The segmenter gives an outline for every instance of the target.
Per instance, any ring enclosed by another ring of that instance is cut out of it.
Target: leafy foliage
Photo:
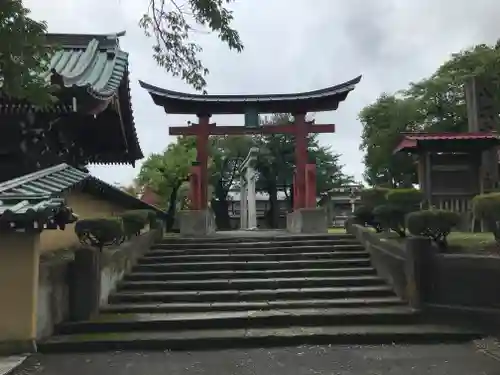
[[[46,27],[45,22],[37,22],[29,17],[30,11],[23,6],[22,0],[0,1],[0,85],[2,94],[20,100],[24,100],[38,106],[47,106],[54,102],[56,98],[51,94],[56,89],[45,80],[48,70],[52,49],[47,45],[45,37]]]
[[[392,154],[400,139],[400,132],[417,130],[420,118],[417,111],[418,102],[410,98],[404,98],[392,95],[382,94],[374,103],[362,109],[359,115],[363,128],[360,149],[365,152],[364,158],[365,168],[365,178],[370,185],[386,185],[392,187],[411,186],[412,182],[417,182],[416,172],[411,157],[403,154]]]
[[[135,235],[139,235],[141,230],[150,222],[149,211],[147,210],[131,210],[123,213],[119,215],[123,222],[124,235],[128,238],[130,238]]]
[[[198,56],[202,49],[200,45],[192,40],[192,34],[198,31],[193,24],[210,31],[217,33],[220,40],[227,44],[229,48],[240,52],[244,49],[238,32],[230,26],[234,16],[231,11],[224,6],[234,0],[189,0],[182,4],[177,3],[176,0],[149,0],[148,12],[143,15],[139,23],[148,37],[154,37],[153,56],[157,63],[174,76],[178,76],[197,90],[204,90],[207,84],[205,78],[209,71],[204,66]]]
[[[487,194],[484,194],[474,197],[472,201],[473,205],[473,212],[476,219],[484,220],[486,223],[489,231],[493,233],[496,241],[500,244],[500,193],[491,193]]]
[[[111,217],[109,218],[105,218],[85,219],[77,221],[75,225],[75,232],[82,244],[98,247],[102,251],[103,247],[108,246],[122,244],[125,238],[122,219],[118,217]]]
[[[401,137],[401,133],[410,131],[451,132],[460,132],[467,131],[467,119],[464,84],[470,78],[474,76],[490,85],[489,90],[494,96],[494,111],[500,114],[500,42],[492,46],[481,44],[455,54],[431,76],[419,82],[411,84],[409,88],[393,95],[383,94],[372,104],[362,109],[359,118],[363,126],[361,149],[365,152],[365,178],[371,185],[385,185],[389,187],[407,187],[417,182],[416,169],[408,155],[399,154],[393,155],[393,151]]]
[[[433,210],[426,210],[416,211],[408,214],[406,219],[409,232],[413,235],[418,236],[423,236],[428,237],[434,241],[439,247],[443,249],[447,247],[447,243],[446,239],[452,229],[460,224],[460,214],[451,211],[441,210]]]
[[[178,137],[176,142],[169,145],[162,154],[151,154],[142,165],[138,176],[136,180],[137,184],[143,187],[147,187],[156,193],[162,200],[159,204],[160,208],[167,209],[167,231],[172,228],[175,218],[175,214],[178,208],[178,193],[183,183],[188,180],[192,164],[196,159],[195,141],[193,137]]]
[[[382,228],[381,224],[376,221],[375,218],[372,207],[361,205],[356,208],[353,214],[354,222],[361,225],[373,227],[377,232],[381,232]]]
[[[390,190],[386,188],[376,187],[368,189],[364,189],[360,192],[361,204],[365,206],[373,209],[375,207],[386,203],[386,199],[387,195]]]

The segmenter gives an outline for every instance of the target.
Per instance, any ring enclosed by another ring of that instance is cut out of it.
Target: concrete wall
[[[69,317],[71,305],[70,296],[74,291],[70,290],[73,264],[73,256],[71,252],[61,252],[56,254],[46,254],[42,259],[40,266],[37,309],[36,314],[36,338],[41,339],[51,335],[54,331],[54,327]],[[100,301],[101,305],[106,305],[109,296],[123,276],[136,262],[138,257],[147,251],[158,235],[157,230],[152,230],[130,240],[116,248],[104,249],[101,260],[101,294]]]
[[[128,209],[126,208],[105,200],[99,199],[92,195],[75,190],[68,193],[65,196],[68,206],[72,208],[75,213],[82,219],[115,215]],[[40,240],[40,250],[42,254],[48,251],[67,249],[79,245],[79,241],[74,231],[74,224],[70,224],[63,230],[49,230],[42,232]]]
[[[39,269],[39,235],[34,233],[11,232],[13,233],[3,233],[0,237],[0,300],[2,304],[0,311],[0,352],[7,351],[29,351],[33,350],[36,333],[36,319],[37,289]]]
[[[428,240],[427,245],[420,236],[407,239],[405,247],[381,240],[366,228],[355,224],[349,224],[347,228],[348,232],[356,236],[370,253],[371,260],[379,275],[389,282],[399,296],[409,302],[412,297],[412,291],[417,293],[420,301],[420,309],[433,318],[442,318],[444,322],[453,322],[455,318],[462,324],[480,325],[490,334],[500,334],[500,257],[463,254],[441,254]],[[409,248],[409,242],[421,241],[416,247]]]

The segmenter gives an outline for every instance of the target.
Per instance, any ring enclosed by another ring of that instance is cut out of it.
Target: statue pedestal
[[[179,216],[180,232],[181,235],[190,236],[204,236],[209,235],[215,233],[215,218],[213,212],[209,209],[204,210],[183,210],[178,213]]]
[[[327,214],[325,208],[300,208],[287,215],[287,231],[296,234],[304,233],[308,234],[323,233],[328,233]]]

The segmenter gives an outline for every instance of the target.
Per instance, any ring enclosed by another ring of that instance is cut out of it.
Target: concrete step
[[[57,329],[58,334],[104,333],[109,332],[148,331],[171,331],[209,329],[224,329],[270,327],[279,328],[293,326],[343,325],[348,324],[352,325],[373,324],[410,324],[419,322],[420,316],[408,307],[404,306],[396,306],[394,307],[317,309],[299,309],[255,311],[192,313],[160,314],[102,314],[94,320],[84,322],[68,323],[61,324]]]
[[[268,240],[260,238],[259,241],[231,242],[192,242],[190,241],[164,244],[166,243],[158,243],[150,247],[155,250],[171,250],[194,249],[214,249],[221,248],[225,249],[262,248],[268,247],[281,248],[287,248],[299,246],[326,246],[326,245],[334,247],[348,245],[355,245],[360,243],[356,239],[351,237],[352,238],[344,238],[297,240],[280,240],[276,241],[272,240]]]
[[[104,333],[73,335],[61,335],[52,337],[38,344],[38,350],[43,353],[98,351],[127,350],[183,350],[226,349],[258,347],[291,346],[329,344],[336,345],[353,345],[370,344],[374,345],[400,343],[441,343],[469,341],[481,337],[477,332],[452,327],[417,324],[415,325],[356,325],[303,327],[234,329],[172,331],[112,333]]]
[[[365,248],[359,244],[349,244],[347,245],[332,246],[330,245],[306,245],[290,247],[274,247],[276,246],[260,247],[228,248],[223,247],[219,248],[211,248],[205,249],[201,248],[178,250],[173,249],[167,250],[163,249],[155,250],[151,250],[144,255],[146,257],[184,255],[204,255],[237,254],[253,254],[257,253],[274,254],[312,253],[322,252],[341,251],[345,252],[350,251],[361,251]]]
[[[306,241],[329,240],[333,240],[356,239],[352,234],[310,234],[296,235],[285,233],[283,235],[275,236],[254,236],[242,237],[218,236],[196,237],[184,237],[180,236],[174,237],[166,237],[157,243],[160,244],[185,244],[189,243],[200,244],[223,243],[230,243],[271,242],[295,242]]]
[[[366,257],[367,258],[335,259],[296,260],[286,261],[262,261],[232,262],[228,261],[224,262],[200,262],[182,263],[160,264],[139,264],[133,267],[132,272],[161,272],[184,271],[204,271],[227,270],[263,270],[296,269],[304,269],[308,268],[313,269],[325,268],[358,267],[371,267],[370,259]]]
[[[126,292],[116,292],[110,295],[109,299],[109,303],[129,303],[134,302],[139,303],[156,302],[160,303],[177,302],[212,302],[245,301],[267,301],[281,299],[297,300],[310,299],[352,298],[371,297],[382,297],[395,296],[392,290],[389,286],[383,285],[370,286],[336,287],[273,289],[250,290],[196,291],[166,291],[146,292],[142,291],[134,292],[130,291]]]
[[[118,291],[196,291],[217,290],[221,291],[230,290],[244,290],[267,289],[292,288],[312,288],[316,287],[357,286],[384,285],[384,280],[375,275],[369,275],[367,276],[351,276],[329,277],[293,278],[275,278],[253,279],[223,279],[201,280],[153,281],[125,281],[120,283],[118,287]]]
[[[138,260],[138,264],[152,264],[159,263],[164,264],[202,262],[217,262],[238,261],[242,262],[255,261],[277,261],[319,259],[348,259],[369,258],[369,253],[364,250],[360,251],[337,251],[313,253],[301,253],[279,254],[256,253],[250,254],[236,254],[232,253],[215,255],[211,254],[205,255],[185,255],[163,256],[155,256],[143,257]]]
[[[157,303],[126,303],[112,304],[105,306],[101,311],[105,313],[111,312],[116,313],[156,313],[197,312],[238,311],[259,310],[305,308],[336,308],[369,307],[400,306],[406,306],[406,303],[396,296],[390,296],[386,297],[345,298],[333,299],[315,299],[293,300],[253,301],[206,302]]]
[[[399,306],[407,304],[399,298],[394,296],[386,297],[351,298],[329,299],[291,300],[258,301],[242,302],[208,302],[194,303],[190,302],[182,303],[144,303],[114,304],[108,305],[102,309],[102,313],[173,313],[196,312],[238,311],[282,309],[305,308],[325,308],[368,307]]]
[[[269,278],[300,277],[324,277],[349,276],[376,275],[375,269],[371,267],[359,267],[357,268],[305,269],[261,270],[244,270],[236,271],[232,270],[214,271],[201,271],[193,272],[189,271],[181,272],[133,272],[124,276],[124,281],[158,281],[181,280],[202,280],[225,279],[249,279],[256,278],[260,279]]]

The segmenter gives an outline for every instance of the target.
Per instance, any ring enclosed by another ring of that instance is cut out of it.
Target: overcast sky
[[[409,82],[418,80],[429,75],[454,52],[478,43],[491,43],[500,37],[500,2],[495,0],[237,0],[233,6],[236,26],[246,47],[242,54],[231,52],[212,35],[198,35],[204,49],[202,56],[203,62],[210,70],[208,89],[209,94],[268,93],[281,93],[314,90],[340,83],[362,74],[363,80],[336,112],[316,114],[316,123],[337,123],[337,133],[321,136],[322,143],[329,145],[342,156],[345,171],[361,179],[363,170],[362,155],[359,149],[361,126],[357,118],[360,109],[375,100],[380,93],[405,88]],[[113,33],[125,30],[127,34],[121,40],[121,47],[129,53],[132,84],[132,103],[140,142],[145,155],[163,150],[173,139],[168,136],[168,126],[185,125],[189,117],[165,114],[161,108],[155,106],[146,91],[139,87],[138,79],[173,90],[192,92],[190,87],[169,75],[156,65],[151,56],[150,42],[136,24],[147,6],[147,0],[24,0],[25,5],[31,9],[33,18],[48,21],[49,32],[80,33]],[[140,167],[110,166],[96,166],[91,168],[93,174],[111,183],[130,183],[137,173]],[[243,124],[243,116],[215,116],[213,120],[219,124],[238,125]]]

